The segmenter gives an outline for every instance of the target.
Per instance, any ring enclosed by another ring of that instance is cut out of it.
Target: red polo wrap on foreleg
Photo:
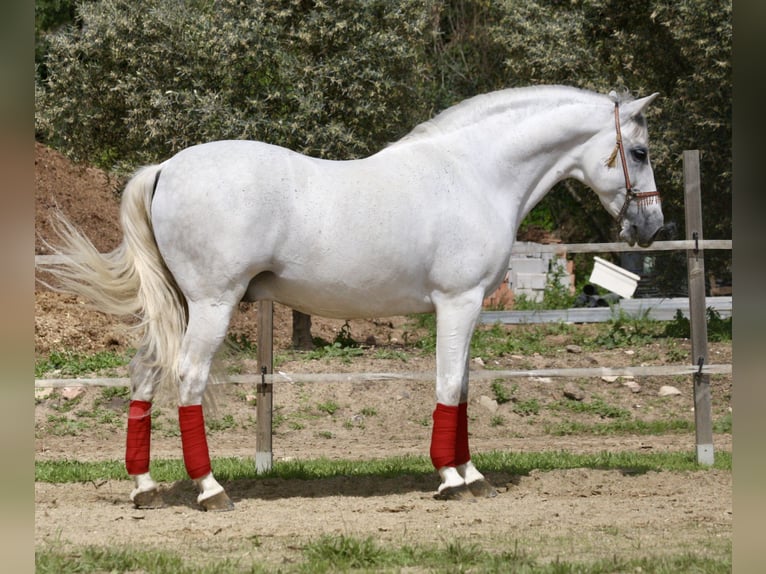
[[[458,405],[457,433],[455,451],[455,462],[456,466],[464,464],[470,460],[470,455],[468,437],[468,432],[467,403],[462,403]]]
[[[433,465],[437,469],[447,466],[452,467],[456,466],[455,455],[456,440],[458,428],[458,415],[459,407],[455,406],[447,406],[438,402],[433,413],[433,424],[430,454]]]
[[[185,467],[191,479],[195,479],[203,477],[211,472],[211,466],[205,430],[204,416],[201,405],[192,405],[188,406],[179,406],[178,411]]]
[[[126,469],[129,475],[143,474],[149,471],[151,427],[151,402],[134,400],[129,403],[125,461]]]

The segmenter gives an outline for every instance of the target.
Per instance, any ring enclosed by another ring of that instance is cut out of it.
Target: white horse
[[[343,319],[435,312],[437,318],[436,395],[430,456],[441,479],[437,497],[494,496],[496,492],[470,460],[467,424],[469,342],[486,295],[498,286],[506,272],[515,235],[522,219],[558,181],[573,177],[593,189],[608,212],[620,221],[622,240],[648,247],[664,222],[648,153],[648,135],[643,110],[658,94],[635,100],[560,86],[543,86],[499,91],[470,98],[422,124],[404,138],[370,157],[349,161],[320,160],[265,143],[250,141],[220,141],[189,147],[161,164],[142,168],[125,187],[120,208],[124,240],[113,252],[103,255],[63,217],[59,225],[66,262],[52,269],[64,290],[84,296],[106,312],[142,318],[143,340],[131,366],[131,398],[127,428],[126,469],[136,482],[130,499],[139,507],[161,506],[158,486],[149,473],[151,403],[158,385],[165,380],[179,384],[179,418],[185,467],[199,489],[198,503],[206,510],[231,509],[232,503],[212,474],[201,405],[213,356],[225,338],[232,313],[240,301],[273,300],[307,313]]]

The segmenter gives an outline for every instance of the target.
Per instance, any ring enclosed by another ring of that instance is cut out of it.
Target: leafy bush
[[[732,317],[723,319],[717,311],[711,307],[706,308],[707,336],[708,340],[713,342],[730,341],[732,338]],[[681,310],[677,310],[673,320],[666,323],[664,333],[666,337],[677,338],[691,338],[691,327],[690,320],[684,316]]]
[[[259,139],[322,157],[351,158],[377,150],[394,137],[403,135],[428,112],[420,88],[425,78],[423,52],[427,37],[428,14],[416,0],[354,2],[343,0],[329,5],[322,3],[221,0],[214,2],[104,0],[77,4],[78,26],[48,36],[47,77],[38,82],[36,126],[37,136],[77,158],[106,166],[155,162],[191,145],[217,139]]]

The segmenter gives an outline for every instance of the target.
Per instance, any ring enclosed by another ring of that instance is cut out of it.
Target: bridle
[[[639,206],[655,202],[660,202],[659,191],[655,191],[641,192],[632,188],[626,160],[622,138],[619,115],[619,103],[615,102],[614,114],[615,118],[616,140],[616,145],[619,152],[624,174],[626,191],[626,196],[625,201],[616,218],[618,223],[622,223],[629,206],[632,201],[636,201]]]

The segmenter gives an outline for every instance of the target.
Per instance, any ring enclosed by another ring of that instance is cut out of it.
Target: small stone
[[[84,394],[86,391],[85,387],[77,386],[79,387],[64,387],[61,392],[62,397],[66,400],[72,400],[77,398]]]
[[[585,393],[580,389],[573,383],[567,383],[563,389],[563,393],[565,397],[571,400],[577,401],[581,401],[585,399]]]
[[[609,383],[613,383],[620,377],[616,376],[602,376],[601,379],[605,382]]]
[[[498,408],[498,404],[497,401],[485,395],[481,395],[479,399],[479,405],[483,407],[492,413],[496,412]]]
[[[627,388],[632,392],[634,393],[638,393],[642,390],[639,384],[633,380],[627,380],[622,383],[622,385]]]
[[[570,353],[577,354],[581,353],[582,352],[582,348],[578,345],[571,344],[566,346],[566,351]]]
[[[410,393],[406,391],[402,391],[396,396],[396,400],[410,399]]]
[[[477,357],[472,360],[472,363],[479,367],[483,368],[485,367],[485,363],[481,357]]]
[[[659,388],[658,395],[663,397],[666,396],[674,396],[682,394],[680,390],[675,387],[668,385],[664,385]]]

